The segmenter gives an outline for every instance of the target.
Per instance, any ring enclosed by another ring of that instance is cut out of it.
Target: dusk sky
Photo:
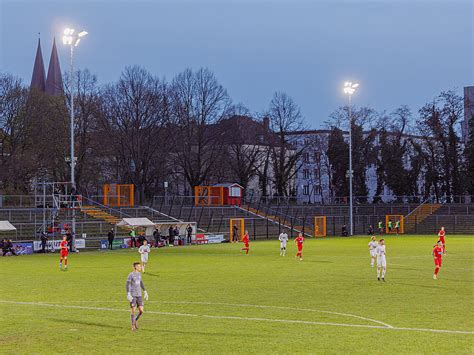
[[[209,67],[236,103],[241,102],[253,112],[266,109],[274,91],[284,91],[294,98],[311,128],[320,128],[331,112],[346,101],[341,86],[346,79],[361,83],[360,89],[354,96],[355,104],[391,111],[402,104],[408,104],[414,111],[441,91],[454,88],[461,94],[463,86],[473,85],[473,2],[469,0],[430,1],[426,0],[333,1],[287,0],[234,0],[76,1],[22,1],[0,0],[0,70],[19,76],[29,85],[37,40],[40,31],[45,65],[48,65],[53,36],[57,36],[62,70],[68,70],[68,52],[61,42],[62,29],[68,26],[89,31],[89,35],[78,47],[76,60],[77,68],[87,68],[97,75],[101,84],[117,80],[125,66],[136,64],[143,66],[155,75],[169,79],[186,68]]]

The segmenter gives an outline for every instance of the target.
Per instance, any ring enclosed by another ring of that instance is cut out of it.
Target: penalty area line
[[[430,332],[439,333],[462,334],[474,334],[474,331],[447,330],[423,328],[395,327],[390,327],[378,325],[349,324],[343,323],[322,322],[298,320],[277,319],[269,318],[230,316],[225,316],[201,314],[197,314],[173,312],[151,311],[146,311],[145,313],[150,314],[165,315],[183,317],[205,318],[212,319],[224,319],[235,320],[252,321],[295,324],[320,325],[324,326],[347,327],[374,329],[409,331]],[[129,313],[129,309],[120,309],[104,307],[95,307],[57,304],[53,304],[38,302],[30,302],[14,301],[0,300],[0,303],[5,304],[22,305],[57,308],[76,309],[98,311],[125,312]]]

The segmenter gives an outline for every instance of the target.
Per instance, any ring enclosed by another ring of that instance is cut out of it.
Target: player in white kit
[[[279,235],[280,245],[280,256],[286,256],[286,248],[288,240],[288,236],[287,233],[283,232]]]
[[[375,236],[372,236],[371,239],[372,240],[368,243],[369,251],[371,258],[371,267],[375,267],[374,266],[376,259],[376,249],[378,245],[377,241]]]
[[[385,282],[385,279],[384,279],[386,271],[386,249],[384,239],[380,239],[379,243],[376,249],[377,261],[377,277],[379,282],[380,280],[380,276],[382,277],[382,281]]]
[[[141,255],[141,263],[143,274],[145,271],[145,267],[148,261],[148,255],[150,252],[151,251],[146,239],[145,239],[142,246],[140,246],[139,250],[138,250]]]

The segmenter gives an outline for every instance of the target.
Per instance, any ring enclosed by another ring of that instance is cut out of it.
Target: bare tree
[[[173,150],[175,173],[182,174],[192,190],[203,183],[210,175],[221,152],[222,142],[220,138],[221,133],[218,123],[227,116],[231,101],[224,87],[219,84],[214,74],[207,69],[202,68],[196,71],[188,69],[176,76],[171,84],[171,94],[172,114],[175,125],[172,133],[173,139]]]
[[[273,171],[273,179],[278,195],[286,197],[289,193],[290,182],[300,167],[300,158],[307,147],[303,144],[298,144],[292,133],[303,130],[305,128],[302,116],[299,108],[292,98],[285,93],[279,92],[275,92],[271,101],[269,109],[266,115],[270,120],[270,129],[276,136],[276,143],[271,145],[270,155]]]
[[[145,191],[153,182],[152,172],[155,160],[163,145],[159,137],[163,136],[168,122],[166,102],[167,85],[144,69],[136,66],[126,68],[117,82],[106,87],[102,92],[101,113],[102,138],[105,144],[104,148],[108,145],[115,156],[123,180],[129,180],[134,183],[138,192],[139,201],[143,203],[145,199]]]
[[[430,103],[428,103],[419,110],[420,118],[418,121],[419,130],[425,141],[428,153],[427,154],[427,184],[434,187],[437,198],[441,198],[440,193],[444,193],[449,200],[454,195],[460,195],[464,189],[460,175],[461,161],[461,155],[460,142],[457,134],[456,127],[461,119],[463,110],[463,99],[453,91],[447,91],[442,93]],[[442,180],[442,188],[436,185]]]
[[[28,147],[28,125],[26,113],[26,104],[28,97],[28,91],[23,87],[20,79],[8,74],[0,74],[0,178],[0,185],[5,189],[10,189],[15,190],[25,182],[18,184],[18,182],[25,171],[22,164],[23,158]]]

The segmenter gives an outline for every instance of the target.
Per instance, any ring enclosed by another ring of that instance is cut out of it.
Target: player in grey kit
[[[146,290],[142,280],[141,267],[140,263],[137,262],[133,264],[133,270],[128,276],[126,284],[127,299],[130,303],[131,311],[131,315],[132,331],[138,329],[137,323],[144,310],[143,306],[142,293],[142,289],[144,292],[144,296],[145,300],[148,300],[148,294]],[[139,312],[135,317],[137,307]]]

